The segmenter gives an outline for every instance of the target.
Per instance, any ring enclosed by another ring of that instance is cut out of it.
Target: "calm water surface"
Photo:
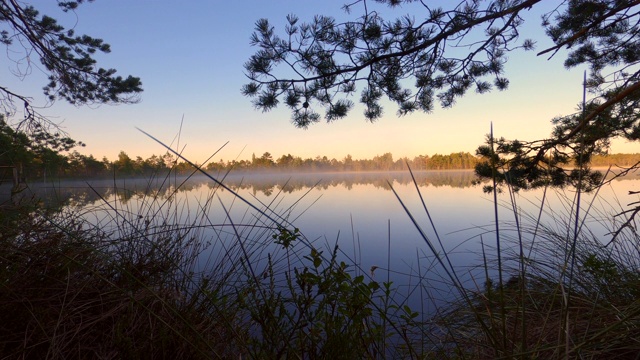
[[[409,283],[417,276],[438,278],[440,272],[427,245],[391,188],[393,188],[428,238],[437,244],[436,230],[446,251],[451,254],[454,265],[463,273],[474,274],[473,266],[483,263],[481,241],[487,246],[486,252],[490,254],[495,243],[495,217],[492,195],[482,193],[482,185],[473,185],[474,175],[468,171],[449,171],[445,172],[419,172],[416,176],[419,192],[407,173],[299,174],[258,174],[248,175],[232,174],[221,180],[232,190],[259,208],[272,210],[271,217],[278,217],[291,223],[317,246],[330,249],[337,243],[344,254],[367,270],[374,266],[383,269],[390,267],[397,283]],[[231,233],[230,224],[240,227],[248,225],[243,231],[256,231],[254,224],[272,226],[267,219],[243,203],[235,196],[204,177],[195,177],[188,179],[171,177],[166,179],[146,180],[99,180],[63,182],[33,188],[37,195],[49,201],[58,200],[82,214],[92,223],[107,228],[126,216],[143,221],[154,218],[206,227],[214,225]],[[515,200],[520,226],[532,228],[533,220],[538,214],[544,197],[542,223],[561,233],[568,231],[565,222],[576,194],[570,191],[537,190],[510,196],[507,191],[499,195],[499,220],[503,236],[515,238],[515,219],[512,205]],[[589,208],[589,214],[585,219],[585,229],[592,232],[605,243],[610,238],[610,220],[613,215],[629,209],[628,204],[638,200],[638,195],[628,195],[629,190],[640,190],[640,176],[631,175],[604,186],[597,195],[582,195],[583,213]],[[210,229],[199,233],[203,237],[220,238],[220,233],[213,234]],[[387,277],[385,270],[377,270],[376,277]],[[430,219],[422,205],[419,193],[424,200]],[[209,251],[218,252],[215,242]],[[505,254],[514,252],[505,245]]]

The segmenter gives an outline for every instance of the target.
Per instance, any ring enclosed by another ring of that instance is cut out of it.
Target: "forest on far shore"
[[[89,178],[118,176],[123,177],[132,177],[153,175],[171,170],[179,174],[189,174],[194,171],[191,166],[168,152],[163,155],[153,155],[145,159],[139,156],[132,157],[123,151],[119,152],[116,160],[111,161],[104,156],[100,161],[92,155],[83,155],[76,151],[65,154],[34,149],[24,149],[18,158],[7,153],[0,154],[0,181],[10,181],[13,166],[19,166],[25,180],[48,178]],[[307,159],[289,154],[274,158],[268,151],[259,156],[253,155],[250,160],[234,160],[228,161],[220,160],[199,165],[208,171],[214,173],[230,171],[235,172],[259,171],[266,172],[346,172],[369,171],[398,171],[407,170],[407,164],[413,170],[460,170],[473,169],[481,158],[468,152],[460,152],[448,154],[419,155],[411,159],[406,157],[395,159],[391,153],[385,153],[369,159],[353,159],[350,154],[340,160],[322,155]],[[615,154],[594,156],[591,164],[595,167],[618,166],[628,167],[640,162],[640,154]]]

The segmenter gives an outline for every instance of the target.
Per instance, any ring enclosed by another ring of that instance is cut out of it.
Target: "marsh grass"
[[[640,354],[640,299],[640,257],[639,238],[623,206],[595,194],[588,203],[578,189],[568,196],[563,192],[557,191],[562,201],[555,209],[546,204],[547,189],[535,214],[524,213],[518,204],[521,198],[507,187],[509,200],[501,205],[494,200],[495,224],[480,229],[482,247],[480,272],[452,266],[434,225],[430,223],[435,237],[429,236],[398,197],[431,252],[431,258],[443,270],[441,279],[456,291],[456,296],[431,319],[441,330],[438,341],[430,343],[432,350],[426,353],[426,357],[483,359],[520,358],[570,359],[637,358]],[[498,218],[498,207],[505,207],[511,218]],[[472,286],[460,279],[465,275],[473,279]],[[609,229],[607,234],[591,232],[597,228]],[[419,195],[427,215],[427,207]]]
[[[196,238],[198,229],[164,221],[153,225],[136,216],[128,216],[120,209],[113,221],[95,226],[73,212],[47,214],[37,210],[26,212],[17,220],[3,226],[1,261],[2,286],[0,305],[3,317],[0,351],[4,358],[200,358],[226,355],[226,345],[240,336],[233,308],[210,294],[224,285],[203,274],[195,274],[190,269],[202,244]]]

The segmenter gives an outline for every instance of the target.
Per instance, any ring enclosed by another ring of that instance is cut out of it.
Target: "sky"
[[[358,107],[345,118],[329,123],[322,121],[305,130],[292,126],[289,110],[283,106],[266,113],[254,109],[249,98],[241,96],[240,87],[248,82],[242,66],[257,49],[249,45],[256,20],[268,18],[282,35],[286,14],[297,14],[301,21],[310,21],[316,14],[331,15],[339,19],[358,17],[362,12],[356,6],[348,16],[341,9],[344,1],[277,0],[213,1],[135,0],[100,0],[79,6],[75,13],[63,13],[51,2],[35,4],[40,11],[55,18],[66,27],[104,40],[111,45],[111,53],[97,56],[100,66],[117,69],[120,75],[133,75],[141,78],[144,90],[137,104],[75,107],[59,101],[41,110],[74,138],[88,144],[78,152],[114,159],[121,150],[133,157],[165,153],[164,149],[136,130],[136,126],[180,150],[191,160],[201,163],[223,146],[212,160],[248,159],[269,152],[276,158],[286,154],[308,157],[325,156],[340,160],[349,154],[355,159],[369,158],[391,152],[394,158],[473,151],[484,141],[492,122],[495,136],[511,139],[534,140],[550,135],[552,117],[574,112],[582,96],[582,79],[584,68],[567,69],[563,68],[564,53],[550,59],[532,52],[511,52],[505,70],[510,83],[509,90],[480,95],[470,92],[449,109],[437,108],[430,114],[419,112],[398,118],[394,104],[386,104],[382,118],[373,123],[367,122]],[[20,55],[7,50],[7,56],[0,57],[0,74],[4,86],[19,93],[34,97],[35,106],[47,106],[41,90],[47,78],[34,59],[28,77],[16,77],[11,74],[26,69],[23,62],[16,62]],[[540,15],[545,8],[536,8],[524,15],[526,22],[521,36],[537,40],[537,51],[551,45],[540,26]],[[638,145],[618,141],[613,144],[612,152],[638,152]],[[380,7],[379,11],[390,13],[388,8]]]

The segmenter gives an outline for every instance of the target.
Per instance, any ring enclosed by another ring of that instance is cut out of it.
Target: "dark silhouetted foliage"
[[[383,115],[381,100],[386,98],[397,104],[399,116],[419,110],[430,113],[437,101],[444,107],[454,106],[455,100],[473,89],[478,93],[506,89],[510,83],[504,70],[508,52],[518,49],[530,50],[535,47],[534,41],[521,38],[519,33],[529,9],[542,6],[541,0],[489,1],[458,1],[443,9],[422,1],[356,0],[343,7],[348,13],[357,9],[361,15],[341,23],[331,16],[317,16],[309,22],[301,22],[296,15],[288,15],[285,30],[280,35],[267,19],[259,19],[250,42],[259,49],[244,64],[249,83],[242,88],[243,95],[251,97],[255,107],[266,112],[283,103],[292,110],[293,124],[305,128],[321,119],[320,108],[324,108],[325,120],[331,121],[347,115],[354,104],[347,98],[359,90],[366,120],[374,121]],[[542,17],[542,28],[555,44],[538,54],[553,57],[560,49],[568,49],[565,67],[588,66],[591,72],[584,85],[592,95],[588,103],[576,113],[553,120],[554,129],[548,139],[533,141],[502,141],[494,147],[481,147],[477,154],[485,157],[498,156],[502,180],[510,180],[518,189],[549,185],[584,184],[586,189],[599,181],[587,166],[594,155],[606,153],[611,139],[619,137],[634,141],[640,138],[639,104],[640,98],[640,36],[640,2],[629,0],[564,0]],[[406,11],[406,15],[386,20],[379,6],[394,7],[396,13]],[[488,176],[487,170],[498,163],[488,162],[478,168],[480,176]],[[569,163],[578,167],[578,172],[566,168]]]
[[[110,46],[101,39],[75,33],[74,29],[66,29],[50,16],[42,14],[33,6],[28,3],[10,0],[2,0],[0,4],[0,41],[11,52],[31,59],[26,62],[31,69],[30,61],[39,60],[48,76],[48,82],[42,89],[50,102],[61,99],[75,105],[99,103],[130,103],[138,101],[136,95],[142,91],[140,78],[131,76],[123,77],[116,74],[116,70],[102,68],[97,65],[96,53],[110,53]],[[41,128],[50,122],[38,113],[32,104],[32,99],[27,95],[16,93],[6,86],[0,85],[0,107],[5,114],[13,115],[19,109],[23,109],[25,118],[19,123],[30,131],[36,126]],[[85,0],[58,1],[58,6],[65,12],[73,11]],[[26,76],[30,70],[21,69],[19,76]]]

